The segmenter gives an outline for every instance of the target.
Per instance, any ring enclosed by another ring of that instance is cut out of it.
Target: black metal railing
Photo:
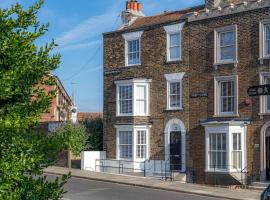
[[[217,178],[220,174],[220,172],[229,172],[232,177],[241,184],[242,187],[246,188],[248,183],[248,175],[247,166],[245,167],[240,167],[240,168],[233,165],[209,165],[209,171],[213,173],[214,177],[214,185],[218,185],[217,180]],[[240,177],[235,176],[234,174],[240,174]]]
[[[175,173],[177,173],[181,172],[184,163],[182,163],[182,155],[178,155],[179,162],[174,163],[172,162],[173,156],[166,156],[167,160],[160,159],[160,157],[150,157],[152,158],[144,161],[121,160],[105,159],[96,159],[95,162],[95,171],[105,172],[109,173],[122,174],[138,176],[149,177],[157,177],[166,180],[170,179],[172,182],[174,179]]]

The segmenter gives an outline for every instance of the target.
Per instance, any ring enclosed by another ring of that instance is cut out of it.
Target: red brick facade
[[[72,100],[66,91],[64,87],[58,77],[55,77],[56,82],[56,86],[48,86],[44,87],[44,91],[47,92],[55,90],[57,91],[55,98],[53,99],[50,107],[46,113],[42,113],[40,120],[41,123],[51,122],[55,122],[70,121],[71,117],[71,111],[73,104]]]

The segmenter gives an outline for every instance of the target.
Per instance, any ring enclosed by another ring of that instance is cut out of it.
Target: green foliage
[[[45,112],[50,104],[51,99],[54,97],[55,91],[46,92],[42,90],[44,85],[53,85],[55,80],[49,75],[52,70],[56,69],[60,62],[60,55],[51,55],[50,52],[56,45],[52,42],[42,47],[36,47],[37,40],[46,33],[48,26],[40,24],[36,17],[36,15],[44,1],[40,1],[24,11],[21,5],[17,4],[8,9],[0,9],[0,111],[0,199],[9,200],[36,200],[59,199],[64,194],[63,185],[69,176],[65,176],[52,182],[47,181],[43,173],[43,169],[54,163],[56,154],[63,150],[61,145],[63,142],[57,137],[34,133],[31,129],[36,125],[41,113]]]
[[[88,146],[88,150],[93,151],[102,151],[103,149],[103,123],[102,119],[89,119],[82,122],[82,123],[86,128],[88,135],[88,141],[87,139]]]
[[[63,141],[62,145],[62,149],[65,149],[71,151],[73,154],[78,155],[79,155],[81,151],[85,150],[87,148],[87,144],[86,142],[88,137],[87,134],[86,130],[84,126],[80,124],[73,124],[69,123],[63,126],[62,126],[56,130],[55,134],[59,139],[59,140]]]

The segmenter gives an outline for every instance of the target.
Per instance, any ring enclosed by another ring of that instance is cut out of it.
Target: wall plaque
[[[195,98],[208,97],[208,93],[194,93],[190,95],[190,98]]]

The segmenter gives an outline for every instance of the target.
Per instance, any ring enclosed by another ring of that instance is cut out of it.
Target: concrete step
[[[187,178],[186,180],[186,173],[181,173],[177,172],[179,173],[174,173],[174,181],[186,182]]]
[[[256,190],[263,191],[269,186],[270,182],[255,182],[251,183],[248,187],[250,189]]]

